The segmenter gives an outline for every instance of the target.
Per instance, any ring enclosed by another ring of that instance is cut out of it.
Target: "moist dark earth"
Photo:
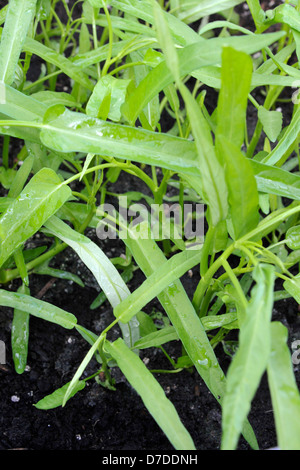
[[[33,406],[42,398],[71,380],[89,348],[87,342],[74,330],[67,330],[34,317],[30,317],[30,333],[28,357],[28,366],[22,376],[15,373],[11,352],[10,338],[12,317],[12,309],[0,308],[0,339],[6,344],[6,364],[0,365],[0,402],[1,406],[0,425],[0,450],[24,449],[29,450],[117,450],[172,451],[173,447],[148,412],[140,398],[117,369],[112,369],[116,391],[105,388],[94,380],[88,381],[86,388],[69,400],[64,408],[59,407],[48,411],[39,410]],[[155,373],[157,379],[176,408],[183,423],[191,435],[198,450],[219,450],[221,435],[221,409],[195,370],[189,369],[175,374]],[[71,249],[67,249],[53,260],[53,266],[78,274],[85,283],[84,289],[71,281],[51,279],[47,276],[30,275],[31,294],[75,314],[80,324],[98,334],[114,319],[108,301],[94,311],[89,308],[99,291],[95,281],[90,273]],[[261,449],[268,449],[277,445],[274,420],[267,379],[264,375],[253,402],[249,418]],[[281,321],[289,330],[288,344],[300,339],[298,306],[295,301],[287,299],[274,304],[273,319]],[[171,365],[161,350],[152,348],[141,352],[141,357],[151,370],[163,369],[170,370]],[[117,240],[99,241],[93,231],[89,230],[86,234],[97,243],[110,258],[124,253],[124,246]],[[199,279],[198,266],[181,280],[191,299]],[[122,174],[117,183],[122,190],[146,190],[139,185],[137,180]],[[215,350],[223,371],[227,371],[231,358],[220,343]],[[175,361],[182,353],[179,342],[172,342],[164,347],[168,353]],[[128,285],[132,292],[145,278],[137,270]],[[249,25],[249,15],[242,5],[236,9],[241,15],[242,26]],[[158,302],[155,300],[144,309],[148,314],[154,311],[164,312]],[[83,375],[87,377],[97,371],[97,364],[93,359]],[[207,96],[209,112],[214,110],[216,95]],[[19,143],[12,138],[11,156],[18,151]],[[17,280],[4,288],[16,291],[21,282]],[[250,450],[248,444],[241,438],[237,449]],[[294,368],[296,380],[300,384],[300,374],[297,364]],[[114,339],[120,334],[116,328],[110,334],[109,339]],[[256,116],[251,114],[250,107],[249,122],[255,123]],[[291,110],[287,109],[283,111],[288,121]],[[43,243],[43,239],[35,238],[35,243]],[[232,340],[237,339],[234,332]]]

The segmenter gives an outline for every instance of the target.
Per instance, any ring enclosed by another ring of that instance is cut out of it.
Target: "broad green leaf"
[[[218,13],[233,7],[243,2],[240,0],[199,0],[181,0],[179,3],[179,9],[175,11],[177,15],[182,21],[190,23],[197,21],[201,18]]]
[[[70,188],[62,183],[60,179],[53,170],[45,168],[34,175],[17,198],[10,204],[8,208],[2,215],[0,219],[0,265],[2,265],[14,251],[39,230],[46,220],[54,214],[67,200],[71,194]]]
[[[56,390],[51,394],[38,401],[34,406],[38,409],[45,410],[53,409],[58,407],[62,405],[66,390],[68,389],[70,383],[66,383],[64,386]],[[77,382],[77,384],[74,388],[71,395],[68,397],[70,398],[72,397],[78,392],[85,388],[86,382],[83,380]]]
[[[24,371],[27,364],[28,345],[29,335],[29,313],[22,311],[18,309],[14,309],[14,311],[11,329],[11,337],[12,353],[15,369],[18,374],[22,374]],[[23,294],[30,295],[29,287],[28,289],[23,283],[18,290],[18,292]]]
[[[287,329],[281,322],[271,322],[271,353],[267,368],[268,381],[270,389],[275,421],[276,430],[278,441],[278,445],[281,450],[300,450],[300,395],[293,370],[293,366],[289,349],[287,345],[288,333]]]
[[[280,5],[276,7],[265,12],[265,20],[264,22],[267,26],[279,23],[283,23],[289,26],[293,29],[300,32],[300,15],[296,8],[291,5],[286,4]]]
[[[292,278],[284,281],[283,286],[286,292],[288,292],[292,298],[293,297],[296,300],[297,304],[300,304],[300,275],[298,274]]]
[[[114,308],[131,293],[118,271],[100,248],[88,238],[80,234],[74,230],[57,217],[53,217],[45,223],[46,229],[72,247],[84,263],[92,272],[113,308]],[[137,321],[134,317],[128,325],[119,322],[124,338],[131,347],[139,337],[139,330]]]
[[[172,257],[162,265],[158,267],[156,271],[151,274],[138,288],[114,308],[114,315],[122,321],[126,323],[163,290],[169,286],[175,281],[185,274],[191,268],[200,263],[201,257],[201,251],[187,250]]]
[[[2,81],[9,85],[13,84],[16,69],[22,49],[24,43],[34,14],[37,0],[10,0],[7,11],[5,24],[1,38],[0,49],[0,81]]]
[[[298,137],[300,130],[300,108],[298,108],[295,113],[290,123],[283,136],[279,141],[275,148],[264,158],[263,157],[262,163],[265,163],[269,165],[274,165],[281,159],[294,143]]]
[[[274,166],[269,165],[250,159],[251,166],[254,173],[257,185],[258,191],[268,194],[277,194],[275,195],[286,197],[292,200],[300,200],[300,177],[296,174]]]
[[[300,225],[296,225],[288,229],[286,233],[286,245],[292,250],[296,250],[300,249]]]
[[[1,167],[0,168],[0,182],[2,186],[6,189],[9,189],[15,179],[17,173],[15,172],[17,171],[12,168],[7,168],[7,169],[3,166]]]
[[[235,450],[241,432],[243,423],[249,412],[252,400],[259,385],[262,376],[267,366],[270,354],[271,347],[270,326],[273,304],[274,274],[274,267],[270,265],[259,265],[254,268],[253,277],[256,282],[256,286],[252,289],[251,298],[245,313],[245,318],[240,325],[239,348],[228,370],[226,393],[222,407],[223,414],[222,423],[223,430],[221,448],[224,450]]]
[[[191,436],[183,425],[173,404],[167,398],[163,389],[147,368],[141,359],[128,348],[121,338],[120,338],[112,343],[106,341],[104,345],[105,350],[116,360],[119,367],[131,385],[141,397],[146,407],[172,444],[176,450],[196,450]]]
[[[5,84],[1,85],[0,83],[0,92],[2,91],[5,97],[4,102],[0,101],[0,111],[4,114],[13,119],[18,119],[21,117],[22,119],[30,121],[42,119],[47,109],[47,106],[31,97],[30,97],[8,85]]]
[[[246,114],[248,101],[248,96],[250,89],[253,65],[251,57],[247,54],[229,47],[224,47],[222,53],[221,84],[221,88],[218,100],[217,113],[217,125],[216,134],[217,144],[224,138],[240,149],[244,141],[245,135]]]
[[[197,157],[194,150],[193,142],[180,138],[168,135],[99,120],[77,113],[66,110],[61,114],[61,108],[55,108],[47,112],[53,112],[53,119],[41,125],[41,140],[46,147],[63,152],[69,152],[73,151],[111,156],[116,158],[160,166],[176,171],[185,172],[195,175],[195,168],[197,164]]]
[[[249,232],[256,227],[259,221],[259,199],[257,185],[251,164],[238,148],[221,135],[217,146],[219,155],[223,160],[225,167],[225,174],[228,191],[228,199],[230,210],[231,221],[234,231],[234,238],[237,239]]]
[[[282,129],[282,125],[283,117],[281,112],[277,111],[270,111],[266,109],[261,105],[258,110],[258,117],[263,126],[264,131],[271,142],[275,142],[279,135]]]
[[[28,295],[19,293],[11,292],[0,289],[0,305],[4,307],[8,307],[16,309],[23,312],[26,312],[32,315],[47,321],[55,323],[67,329],[73,329],[77,322],[76,317],[72,314],[47,302],[36,299]]]
[[[135,91],[130,94],[122,109],[123,114],[130,123],[134,124],[140,113],[151,99],[173,82],[173,76],[168,67],[166,61],[162,61],[159,65],[152,70],[138,86]],[[178,55],[180,70],[180,76],[183,77],[205,66],[216,65],[221,65],[221,59],[222,51],[224,44],[224,38],[213,38],[192,44],[178,50]],[[226,45],[238,50],[250,54],[254,53],[280,39],[285,33],[280,32],[260,35],[255,35],[250,41],[248,35],[226,38]]]
[[[106,97],[110,97],[107,111],[105,113],[109,119],[115,122],[119,122],[121,118],[121,107],[125,100],[128,85],[132,80],[118,79],[110,75],[106,75],[99,80],[95,87],[86,107],[86,113],[90,116],[97,118],[103,118],[103,114],[104,112],[102,104]]]

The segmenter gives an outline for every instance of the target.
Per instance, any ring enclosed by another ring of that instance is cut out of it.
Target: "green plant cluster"
[[[80,0],[73,4],[64,0],[11,0],[0,11],[0,132],[2,139],[0,218],[0,306],[14,309],[11,337],[15,371],[21,374],[26,366],[31,315],[69,329],[76,329],[91,347],[70,382],[34,405],[41,410],[63,405],[101,372],[105,379],[104,386],[114,389],[110,369],[119,366],[175,449],[195,450],[194,441],[153,374],[140,358],[140,350],[155,347],[163,349],[166,343],[176,340],[182,343],[182,355],[176,362],[169,357],[171,372],[194,367],[222,408],[222,439],[220,449],[236,449],[242,434],[254,450],[259,446],[247,417],[263,374],[267,373],[275,420],[278,444],[281,449],[300,449],[300,397],[294,375],[286,328],[281,322],[271,320],[274,301],[290,297],[300,304],[300,199],[299,150],[300,110],[297,92],[300,82],[300,2],[291,0],[264,12],[258,0],[244,2],[251,12],[255,31],[242,27],[234,7],[243,2],[236,0],[209,1],[205,0]],[[181,207],[186,201],[204,204],[206,231],[203,244],[192,250],[190,240],[149,236],[149,224],[146,219],[139,226],[139,237],[116,216],[112,218],[124,243],[126,256],[109,259],[97,244],[85,235],[87,229],[95,229],[106,214],[96,210],[108,197],[126,196],[135,203],[146,199],[151,205],[167,202],[170,187]],[[116,319],[98,335],[79,324],[74,314],[30,295],[30,275],[45,274],[75,281],[84,289],[84,282],[76,275],[50,267],[50,261],[70,246],[93,274],[102,290],[91,309],[107,299]],[[221,368],[214,348],[233,330],[238,331],[238,345],[227,374]],[[167,319],[160,329],[143,308],[157,296]],[[148,192],[124,193],[118,185],[119,177],[126,173],[148,188]],[[192,268],[199,269],[200,280],[191,299],[179,279]],[[51,246],[28,248],[27,244],[40,231],[53,241]],[[137,268],[145,274],[146,280],[132,293],[127,282]],[[38,57],[42,65],[38,78],[28,79],[33,57]],[[82,378],[87,365],[95,357],[99,366],[92,377]],[[254,131],[250,129],[247,116],[251,105],[258,119]],[[211,93],[217,96],[216,108],[210,113],[205,98]],[[106,335],[115,325],[121,335],[112,343]],[[21,280],[18,292],[13,292],[7,287],[14,278]],[[280,107],[288,105],[292,116],[287,124]],[[19,153],[12,156],[10,143],[18,140]],[[165,130],[166,115],[172,124]],[[282,287],[275,290],[277,280]],[[80,6],[82,13],[74,15]]]

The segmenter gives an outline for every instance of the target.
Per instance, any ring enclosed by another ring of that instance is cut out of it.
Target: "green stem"
[[[208,257],[210,253],[215,233],[216,229],[216,227],[214,226],[210,226],[207,233],[203,247],[200,265],[200,273],[202,277],[204,276],[208,269]]]
[[[244,308],[246,309],[248,303],[244,293],[238,280],[235,274],[232,269],[227,260],[223,260],[222,264],[227,273],[240,298]]]
[[[199,282],[193,297],[193,304],[196,311],[199,312],[202,300],[206,291],[209,286],[214,275],[217,271],[223,264],[224,260],[226,260],[235,249],[235,245],[234,243],[228,247],[212,265],[206,272]]]

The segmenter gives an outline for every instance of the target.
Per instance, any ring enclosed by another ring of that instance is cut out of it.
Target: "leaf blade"
[[[145,366],[142,360],[135,354],[130,351],[120,337],[119,339],[112,343],[106,341],[104,347],[117,362],[119,367],[130,383],[135,389],[141,397],[148,410],[171,442],[175,449],[190,450],[195,450],[194,444],[190,435],[180,420],[174,405],[168,400],[162,388]]]

